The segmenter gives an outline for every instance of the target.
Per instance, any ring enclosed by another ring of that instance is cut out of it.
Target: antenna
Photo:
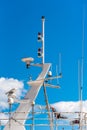
[[[82,107],[83,94],[82,96],[83,92],[83,87],[84,83],[83,85],[84,75],[84,29],[85,15],[85,9],[83,4],[83,12],[82,25],[82,52],[81,65],[81,80],[80,93],[80,108],[81,106],[80,111],[80,130],[82,130],[82,123],[81,125],[82,121],[82,109],[83,105]]]
[[[80,106],[79,119],[80,117],[79,128],[81,130],[83,129],[81,128],[82,126],[81,127],[82,115],[82,93],[81,80],[81,64],[79,60],[78,62],[78,84],[79,96]]]
[[[59,73],[61,76],[62,72],[62,65],[61,62],[62,64],[61,59],[61,53],[59,53]]]
[[[56,74],[58,77],[58,65],[56,65]],[[59,79],[57,77],[57,86],[59,83]]]
[[[81,58],[81,89],[83,90],[83,79],[84,79],[84,17],[85,17],[84,15],[85,15],[84,8],[83,8],[83,19],[82,19],[82,58]],[[81,97],[82,98],[82,97]],[[81,100],[82,100],[82,99]]]
[[[51,117],[50,110],[49,101],[48,103],[48,98],[46,90],[45,84],[43,83],[44,94],[47,107],[49,120],[50,122],[50,129],[53,130],[53,123]],[[46,17],[42,16],[42,64],[46,63],[45,62],[45,52],[44,51],[45,45],[44,41],[45,43],[44,39],[44,35],[45,37],[44,32],[44,28],[45,18]],[[50,72],[49,74],[51,74]]]
[[[58,66],[57,64],[56,67],[56,74],[58,77],[58,71],[59,73],[59,75],[62,76],[61,65],[61,53],[59,53],[59,68]],[[59,84],[59,79],[57,77],[57,84]],[[57,70],[59,69],[59,71]]]
[[[42,64],[46,63],[45,62],[45,54],[44,50],[45,46],[44,48],[45,44],[44,45],[45,40],[44,42],[45,35],[44,30],[45,18],[46,17],[42,16],[42,33],[39,32],[38,35],[38,42],[42,42],[42,48],[39,48],[38,51],[38,57],[41,58],[42,58]]]
[[[42,16],[42,61],[43,65],[45,61],[45,57],[44,48],[45,48],[44,45],[45,45],[44,42],[44,38],[45,34],[44,33],[44,28],[45,18],[46,17]]]
[[[32,61],[33,63],[34,59],[35,58],[29,57],[25,58],[22,58],[22,61],[26,63],[26,68],[29,68],[31,64]]]
[[[79,95],[78,93],[79,99],[80,102],[81,100],[81,65],[80,67],[81,63],[80,65],[80,60],[78,60],[78,89]]]

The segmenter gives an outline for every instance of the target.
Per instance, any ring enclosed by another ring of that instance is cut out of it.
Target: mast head
[[[42,20],[45,20],[45,16],[42,16]]]

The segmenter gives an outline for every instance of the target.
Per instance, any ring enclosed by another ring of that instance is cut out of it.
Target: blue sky
[[[41,29],[41,16],[44,15],[46,20],[45,21],[45,60],[48,64],[50,61],[53,65],[52,69],[53,71],[53,75],[57,74],[55,69],[58,62],[58,56],[60,52],[62,56],[62,72],[63,76],[61,80],[60,79],[60,84],[61,88],[59,90],[55,89],[47,89],[48,94],[49,102],[52,103],[60,101],[77,101],[78,99],[78,62],[79,58],[81,61],[82,35],[82,28],[83,6],[84,3],[85,7],[85,19],[84,26],[85,24],[84,35],[84,43],[85,47],[84,52],[84,80],[83,99],[86,100],[87,98],[87,93],[86,91],[87,87],[87,83],[86,79],[87,71],[86,67],[87,65],[87,58],[86,54],[87,46],[86,44],[87,40],[86,36],[87,34],[87,8],[87,2],[84,0],[37,0],[39,1],[31,0],[33,1],[27,0],[23,1],[23,0],[16,1],[7,0],[0,1],[0,56],[0,77],[11,78],[12,78],[24,81],[24,84],[27,89],[28,87],[27,82],[32,71],[32,75],[34,75],[35,69],[31,68],[31,70],[27,70],[25,67],[25,64],[21,62],[21,58],[25,57],[30,56],[34,57],[36,62],[40,60],[37,57],[37,50],[40,45],[37,41],[37,33],[42,30]],[[42,96],[43,91],[41,90],[39,94],[36,102],[39,104],[43,104],[44,100],[43,95]]]

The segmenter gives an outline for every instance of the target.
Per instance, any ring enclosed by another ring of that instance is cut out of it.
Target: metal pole
[[[2,130],[2,126],[1,121],[0,119],[0,130]]]
[[[83,6],[83,12],[82,25],[82,53],[81,66],[81,116],[80,123],[81,127],[80,125],[80,130],[82,130],[83,126],[82,128],[82,120],[83,116],[82,118],[83,115],[82,114],[83,100],[83,94],[82,96],[83,92],[84,83],[83,85],[84,80],[83,82],[84,78],[84,24],[85,20],[84,22],[85,18],[85,8]]]
[[[80,108],[79,119],[80,117],[79,129],[82,130],[82,90],[81,77],[81,68],[79,60],[78,62],[78,81],[79,93],[79,98],[80,104]]]
[[[48,116],[50,124],[50,130],[53,130],[53,121],[51,116],[49,102],[48,104],[48,99],[47,95],[46,88],[43,83],[44,94],[47,107],[48,112]]]
[[[55,123],[56,127],[56,130],[58,130],[57,121],[57,119],[55,119],[56,123],[55,121],[56,125]]]
[[[11,129],[11,112],[12,104],[9,103],[9,130]]]
[[[42,64],[44,64],[45,60],[45,58],[44,47],[45,49],[44,44],[44,35],[45,37],[44,32],[44,28],[45,18],[46,17],[42,16]]]
[[[45,18],[46,17],[42,16],[42,64],[46,63],[45,62],[45,51],[44,53],[45,47],[45,39],[44,41],[45,35],[44,30]],[[52,125],[51,117],[50,113],[50,109],[49,105],[48,100],[46,89],[44,85],[43,83],[43,85],[44,91],[46,104],[47,106],[48,114],[50,122],[50,126],[51,125]],[[49,129],[53,130],[52,127],[52,126],[49,127],[51,128]]]
[[[84,120],[85,130],[86,130],[86,112],[84,116]]]
[[[35,102],[32,102],[32,130],[34,130],[34,106]]]

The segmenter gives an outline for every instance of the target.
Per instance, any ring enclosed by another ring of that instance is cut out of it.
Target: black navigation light
[[[42,57],[42,49],[40,48],[38,48],[38,57]]]
[[[42,36],[40,32],[38,32],[38,41],[40,42],[42,40]]]

